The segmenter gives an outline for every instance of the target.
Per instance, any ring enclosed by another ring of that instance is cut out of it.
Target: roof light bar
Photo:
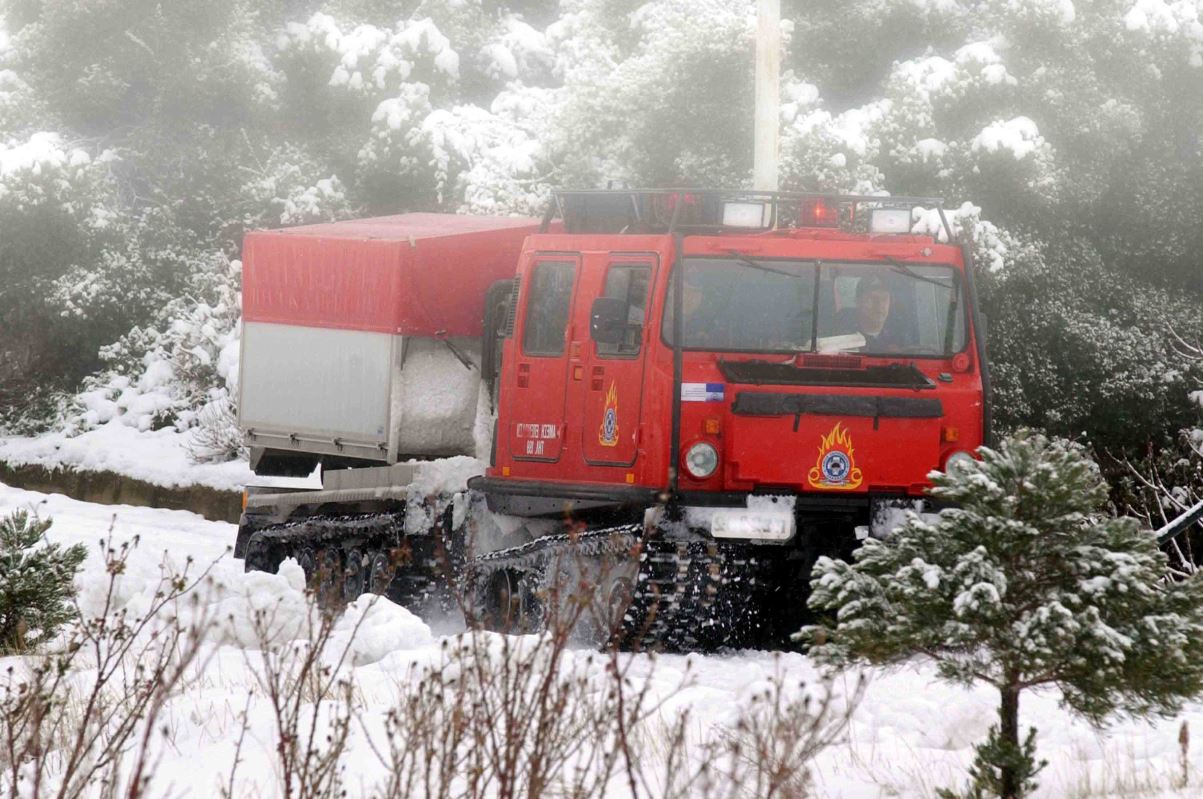
[[[722,226],[727,227],[762,229],[769,227],[772,221],[772,205],[765,202],[724,202],[722,208]]]
[[[906,234],[911,232],[911,213],[910,209],[894,208],[880,208],[871,210],[870,217],[870,234]]]

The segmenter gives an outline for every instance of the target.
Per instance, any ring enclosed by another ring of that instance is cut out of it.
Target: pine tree
[[[86,556],[86,548],[80,544],[69,547],[44,542],[44,536],[53,520],[31,517],[26,511],[16,511],[0,520],[0,654],[24,650],[50,640],[61,626],[72,618],[73,610],[69,601],[74,595],[74,577]]]
[[[1203,689],[1203,582],[1194,578],[1179,582],[1165,582],[1166,557],[1134,519],[1109,517],[1102,511],[1108,491],[1097,467],[1079,445],[1023,430],[993,449],[981,448],[980,459],[934,475],[933,497],[953,505],[932,522],[913,515],[886,541],[868,541],[851,564],[824,558],[815,567],[811,605],[817,611],[835,611],[835,618],[803,630],[817,659],[832,665],[896,663],[918,656],[935,662],[941,678],[960,683],[984,682],[999,690],[999,724],[977,749],[969,795],[1025,796],[1033,787],[1041,764],[1035,760],[1034,729],[1020,741],[1019,700],[1024,689],[1055,685],[1065,706],[1097,724],[1113,713],[1168,714]]]

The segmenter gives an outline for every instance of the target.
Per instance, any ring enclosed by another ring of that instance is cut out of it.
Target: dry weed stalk
[[[512,636],[473,630],[444,641],[436,664],[413,669],[400,687],[401,697],[387,715],[387,743],[378,754],[390,776],[377,795],[383,797],[423,796],[438,799],[563,796],[578,799],[599,796],[631,760],[627,732],[661,710],[662,702],[651,701],[649,682],[633,689],[629,672],[633,660],[620,658],[615,650],[583,652],[570,649],[576,631],[594,609],[594,602],[582,600],[589,585],[556,583],[541,598],[546,631],[538,635]]]
[[[859,678],[848,695],[841,697],[835,692],[831,677],[820,681],[816,698],[802,682],[791,686],[779,670],[738,712],[733,725],[696,744],[689,739],[689,714],[679,716],[669,734],[658,785],[645,785],[644,795],[673,799],[741,799],[746,796],[761,799],[800,799],[814,795],[810,765],[822,751],[841,740],[854,710],[864,693],[864,678]]]
[[[574,649],[581,626],[595,632],[613,620],[614,608],[593,599],[600,594],[584,568],[556,569],[557,580],[539,596],[546,630],[539,635],[503,635],[474,629],[444,641],[435,662],[413,668],[386,714],[383,737],[375,735],[355,691],[349,658],[366,614],[353,625],[342,624],[310,594],[301,628],[287,622],[281,606],[252,613],[250,623],[258,648],[245,654],[256,682],[240,715],[234,758],[221,792],[233,797],[255,695],[265,698],[275,725],[276,793],[290,799],[343,796],[351,732],[358,723],[388,776],[371,794],[381,799],[420,796],[429,799],[540,798],[591,799],[620,792],[631,797],[726,799],[749,796],[791,799],[811,794],[809,762],[842,734],[860,689],[839,709],[829,684],[818,700],[788,690],[780,677],[746,706],[732,728],[698,744],[691,738],[688,714],[674,714],[659,751],[650,751],[646,737],[692,680],[688,667],[674,689],[653,691],[656,657],[621,653],[614,647]],[[0,688],[0,788],[11,796],[148,797],[166,729],[162,710],[216,650],[204,646],[212,622],[194,589],[206,576],[166,570],[144,615],[134,617],[118,607],[117,581],[128,565],[132,544],[105,551],[109,581],[102,614],[80,622],[61,650],[34,662],[26,675],[11,667]]]
[[[108,579],[102,610],[90,618],[78,611],[76,626],[63,637],[60,651],[28,660],[27,672],[10,665],[0,683],[0,762],[4,770],[0,783],[10,796],[70,798],[86,795],[135,799],[145,795],[155,769],[157,753],[156,739],[166,732],[158,725],[165,705],[196,670],[203,670],[206,656],[203,645],[211,624],[194,590],[208,576],[209,568],[194,577],[191,558],[180,573],[163,564],[161,577],[145,613],[137,616],[117,606],[117,584],[137,543],[136,539],[113,548],[101,543]],[[179,613],[181,601],[186,602],[186,614]]]
[[[552,584],[537,598],[544,617],[545,633],[518,637],[473,630],[444,642],[437,663],[412,670],[387,718],[387,746],[377,753],[390,776],[375,795],[384,799],[419,796],[430,799],[539,798],[594,799],[622,789],[628,796],[679,799],[796,798],[811,795],[809,764],[817,754],[843,736],[850,714],[864,691],[861,683],[842,701],[826,682],[816,700],[801,687],[796,696],[779,675],[742,710],[733,729],[694,748],[688,713],[677,715],[655,756],[649,756],[640,745],[647,732],[692,680],[688,665],[678,685],[663,695],[652,694],[652,679],[635,679],[631,671],[643,656],[622,654],[613,645],[590,653],[569,648],[579,631],[605,629],[615,613],[594,588],[606,579],[582,579],[587,569],[554,567]]]
[[[256,610],[251,616],[251,628],[259,651],[247,654],[247,663],[270,706],[277,734],[275,749],[280,793],[285,799],[318,799],[343,795],[343,759],[356,713],[355,690],[345,666],[364,617],[360,617],[343,645],[335,647],[332,640],[338,616],[330,609],[322,607],[312,591],[308,596],[301,640],[282,640],[277,608]],[[227,782],[232,793],[238,761],[236,756]],[[243,712],[239,748],[249,722]]]

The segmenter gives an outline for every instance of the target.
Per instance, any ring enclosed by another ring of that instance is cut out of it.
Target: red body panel
[[[244,238],[243,315],[246,321],[359,330],[428,337],[481,335],[481,310],[488,287],[495,281],[512,277],[524,239],[538,228],[537,220],[416,213],[250,233]]]
[[[496,459],[489,477],[591,487],[638,487],[661,489],[668,486],[673,388],[672,350],[660,336],[675,251],[672,236],[535,235],[528,239],[518,271],[522,282],[515,335],[505,342]],[[983,394],[972,324],[967,324],[966,343],[960,357],[970,362],[958,372],[951,357],[859,357],[861,367],[909,362],[935,384],[920,396],[939,399],[943,410],[939,418],[871,418],[839,415],[761,416],[736,415],[731,408],[739,391],[855,397],[919,397],[917,389],[852,386],[755,385],[728,381],[718,367],[720,353],[684,352],[683,383],[722,384],[721,400],[682,402],[681,451],[700,441],[709,441],[720,452],[720,468],[707,480],[693,480],[681,469],[681,491],[746,492],[777,489],[800,494],[863,495],[871,493],[917,495],[930,485],[926,475],[956,450],[974,450],[983,439]],[[765,236],[685,237],[684,255],[726,255],[732,248],[751,257],[881,262],[891,256],[912,265],[937,264],[965,270],[960,249],[918,236],[871,237],[822,229]],[[589,332],[590,306],[601,291],[606,269],[615,262],[641,260],[656,265],[639,358],[620,361],[601,358]],[[537,357],[523,353],[521,346],[531,270],[541,259],[560,260],[579,259],[563,356]],[[817,466],[833,440],[848,454],[858,477],[837,488],[825,483]],[[534,432],[555,434],[542,442],[543,459],[529,459],[525,453]],[[605,444],[605,414],[613,404],[617,424]],[[722,353],[727,361],[764,358],[756,354]]]

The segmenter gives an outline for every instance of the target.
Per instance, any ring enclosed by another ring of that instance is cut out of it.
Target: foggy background
[[[727,0],[565,0],[561,2],[209,0],[1,0],[0,15],[0,429],[10,434],[83,430],[115,422],[140,429],[231,430],[236,392],[239,246],[244,230],[412,210],[541,215],[553,187],[746,186],[751,177],[754,4]],[[1160,463],[1180,486],[1200,483],[1199,458],[1189,446],[1199,415],[1201,365],[1184,346],[1203,336],[1203,24],[1198,0],[784,0],[782,14],[787,39],[781,102],[781,188],[942,196],[977,243],[984,308],[989,320],[998,420],[1003,428],[1032,425],[1090,442],[1101,456]],[[196,457],[220,460],[238,455],[237,433],[209,436]],[[1109,460],[1118,499],[1141,502],[1123,469]]]

